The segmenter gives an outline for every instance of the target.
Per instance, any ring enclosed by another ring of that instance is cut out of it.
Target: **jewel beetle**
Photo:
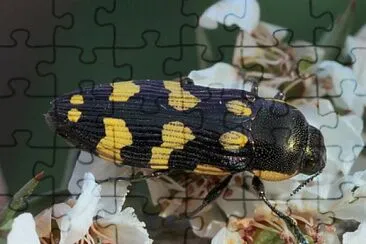
[[[264,188],[261,180],[276,181],[288,179],[300,173],[310,175],[309,179],[297,188],[295,192],[322,171],[326,162],[326,151],[322,134],[318,129],[310,125],[299,110],[285,102],[281,93],[272,98],[263,98],[258,96],[258,85],[254,82],[250,92],[237,89],[220,89],[195,85],[193,81],[187,78],[180,81],[154,80],[139,80],[115,82],[110,84],[102,84],[87,88],[84,87],[56,98],[51,102],[52,106],[45,116],[48,124],[61,136],[78,148],[89,151],[105,159],[114,163],[155,170],[151,177],[168,174],[174,170],[185,170],[200,174],[225,176],[223,180],[208,193],[202,205],[190,215],[196,214],[212,201],[217,198],[230,181],[233,174],[246,171],[253,173],[253,185],[262,200],[293,229],[301,243],[307,243],[294,221],[271,205],[265,195]]]

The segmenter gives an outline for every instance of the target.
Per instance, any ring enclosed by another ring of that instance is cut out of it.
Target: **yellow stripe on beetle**
[[[151,151],[152,155],[151,159],[149,163],[152,169],[167,169],[170,156],[174,149],[183,149],[184,145],[195,138],[190,128],[184,126],[182,122],[177,121],[173,121],[163,125],[162,135],[162,139],[163,143],[158,147],[153,147]]]
[[[285,180],[291,178],[297,174],[297,172],[293,173],[294,174],[289,174],[272,171],[264,170],[253,170],[253,174],[264,180],[271,181],[280,181]]]
[[[248,138],[243,134],[239,132],[235,131],[229,131],[231,132],[227,132],[221,135],[219,139],[220,144],[223,146],[225,150],[231,151],[235,151],[240,150],[240,149],[245,147],[246,143],[248,142]]]
[[[109,97],[109,101],[116,102],[127,102],[129,98],[140,92],[140,86],[137,85],[132,82],[134,81],[123,81],[125,82],[120,82],[112,83],[111,85],[113,88],[113,90],[110,96]]]
[[[75,108],[73,108],[69,110],[68,113],[68,120],[72,122],[76,122],[74,123],[78,122],[78,121],[80,118],[82,114],[82,112]]]
[[[168,104],[177,110],[182,111],[184,111],[195,107],[200,101],[200,99],[191,94],[189,91],[185,91],[181,86],[180,82],[174,81],[164,81],[164,85],[166,89],[170,91],[168,99]]]
[[[252,110],[246,104],[239,100],[233,100],[226,103],[226,106],[228,110],[229,111],[236,115],[241,116],[249,116],[252,114]]]
[[[73,95],[70,99],[70,103],[74,105],[79,105],[84,104],[84,100],[82,95]]]
[[[213,175],[226,175],[230,174],[230,173],[223,170],[217,167],[206,164],[197,164],[197,165],[193,172],[196,173],[200,174]]]
[[[121,149],[126,146],[132,145],[132,135],[127,126],[124,120],[120,119],[112,118],[104,118],[103,121],[105,128],[105,132],[106,136],[101,139],[96,148],[97,152],[98,152],[99,156],[105,159],[114,161],[116,163],[122,163],[123,159],[121,157]]]

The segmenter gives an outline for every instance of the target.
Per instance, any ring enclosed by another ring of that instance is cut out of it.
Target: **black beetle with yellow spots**
[[[322,135],[319,130],[308,124],[302,113],[294,107],[281,100],[281,93],[271,100],[258,97],[256,84],[251,92],[235,89],[221,89],[198,86],[191,80],[186,79],[182,81],[146,80],[125,81],[100,85],[90,88],[84,88],[56,98],[52,103],[52,108],[46,115],[46,120],[57,133],[79,148],[90,151],[103,158],[115,163],[157,170],[151,176],[166,174],[176,169],[191,171],[199,174],[218,175],[228,175],[206,197],[203,205],[191,214],[194,215],[219,195],[229,182],[233,174],[245,171],[253,172],[253,184],[260,196],[277,214],[298,231],[291,219],[274,208],[265,197],[263,183],[259,180],[277,181],[284,180],[300,173],[310,175],[309,181],[321,172],[325,165],[325,149]],[[306,243],[299,232],[300,239]]]

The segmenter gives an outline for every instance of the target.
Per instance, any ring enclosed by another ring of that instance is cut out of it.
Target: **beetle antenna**
[[[309,183],[322,172],[320,171],[318,171],[318,172],[308,178],[303,182],[295,189],[294,189],[290,195],[290,197],[291,197],[301,190],[301,189]]]
[[[300,244],[309,244],[309,243],[295,221],[293,219],[277,209],[276,207],[272,205],[266,196],[263,183],[262,182],[257,176],[254,176],[252,180],[252,185],[259,196],[264,202],[277,216],[283,220],[286,224],[293,232],[295,236]]]

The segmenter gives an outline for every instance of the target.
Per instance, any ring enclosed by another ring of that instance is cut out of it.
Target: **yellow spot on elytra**
[[[116,162],[122,163],[122,160],[120,152],[123,147],[128,146],[132,144],[132,135],[126,125],[125,121],[121,119],[111,118],[104,118],[103,121],[105,129],[105,137],[101,139],[96,148],[99,155],[103,158],[118,163]]]
[[[224,149],[230,151],[236,151],[244,147],[248,141],[248,138],[243,134],[239,132],[235,131],[231,131],[226,133],[225,133],[220,136],[219,140]]]
[[[84,100],[82,95],[73,95],[70,100],[70,103],[74,105],[79,105],[84,103]]]
[[[140,86],[137,85],[132,82],[134,81],[122,81],[124,82],[120,82],[112,83],[111,85],[113,88],[113,90],[110,96],[109,97],[109,101],[118,102],[124,102],[128,101],[129,98],[133,96],[137,93],[140,92]]]
[[[80,119],[82,112],[75,108],[73,108],[69,110],[68,113],[68,120],[72,122],[76,122]]]
[[[190,128],[185,127],[183,123],[176,121],[163,125],[162,138],[163,143],[158,147],[152,147],[152,156],[150,162],[151,168],[156,169],[167,169],[168,167],[169,158],[174,149],[183,149],[184,145],[195,138]]]
[[[245,104],[242,101],[238,100],[232,100],[227,103],[226,106],[228,110],[236,115],[241,116],[249,116],[252,114],[252,110]]]
[[[196,169],[195,167],[194,172],[199,174],[214,175],[226,175],[230,174],[229,172],[225,172],[225,171],[217,167],[206,164],[197,164]]]
[[[253,170],[253,174],[264,180],[271,181],[280,181],[288,179],[296,175],[298,173],[296,172],[293,174],[289,174],[272,171],[264,170]]]
[[[180,82],[174,81],[164,81],[164,85],[166,89],[170,91],[168,100],[168,104],[177,110],[182,111],[190,109],[195,107],[200,101],[200,99],[191,94],[189,91],[185,91],[181,86]]]

